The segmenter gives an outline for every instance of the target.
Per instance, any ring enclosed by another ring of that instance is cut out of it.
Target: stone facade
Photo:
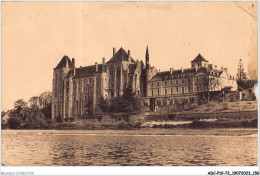
[[[174,108],[176,104],[191,104],[196,102],[203,97],[204,95],[206,99],[207,94],[212,94],[213,92],[230,91],[237,91],[237,83],[234,77],[228,73],[228,69],[221,67],[221,69],[213,68],[213,64],[208,64],[208,61],[199,54],[195,59],[191,61],[191,68],[175,70],[171,67],[170,70],[171,71],[159,72],[151,79],[147,81],[147,95],[144,99],[143,104],[151,110],[156,111],[158,107],[164,106],[164,107],[168,106]]]
[[[236,82],[232,76],[228,74],[226,68],[219,70],[214,68],[199,54],[191,63],[191,68],[178,70],[171,69],[167,72],[158,72],[155,67],[150,66],[148,48],[147,46],[145,57],[145,65],[142,61],[134,60],[129,49],[127,53],[122,47],[117,51],[113,47],[113,56],[107,63],[103,57],[101,64],[96,63],[90,66],[76,68],[74,58],[71,59],[65,55],[54,69],[53,75],[52,118],[57,120],[57,117],[66,118],[76,118],[87,114],[100,113],[99,101],[102,97],[109,101],[114,98],[121,96],[127,87],[131,87],[136,96],[141,96],[146,104],[150,107],[149,110],[155,110],[157,100],[164,99],[169,104],[173,104],[177,101],[185,100],[192,101],[198,97],[198,93],[205,92],[210,88],[211,91],[217,91],[227,87],[234,92],[237,88]],[[213,88],[209,80],[217,84]]]
[[[142,61],[134,60],[129,49],[127,53],[122,47],[116,52],[116,48],[113,48],[113,56],[107,63],[103,57],[101,64],[95,63],[95,65],[76,68],[75,65],[75,59],[70,60],[69,56],[64,56],[59,63],[54,69],[53,80],[53,88],[52,111],[52,118],[55,119],[58,117],[65,118],[78,117],[94,113],[100,113],[101,111],[99,104],[101,97],[109,101],[114,98],[122,95],[124,90],[128,87],[131,87],[135,94],[142,97],[146,96],[146,83],[148,79],[146,76],[148,74],[151,79],[156,73],[156,69],[150,66],[146,67]],[[148,58],[148,47],[147,49],[146,58]]]

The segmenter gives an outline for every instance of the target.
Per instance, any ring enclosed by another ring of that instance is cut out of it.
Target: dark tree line
[[[112,100],[108,101],[101,97],[100,102],[100,107],[103,113],[118,113],[122,112],[127,113],[136,112],[140,112],[141,110],[141,102],[139,98],[140,97],[135,96],[135,92],[129,87],[126,89],[125,89],[122,96],[113,98]]]
[[[26,101],[22,99],[18,99],[18,100],[14,102],[14,108],[6,112],[2,111],[2,117],[7,114],[8,114],[9,118],[7,124],[10,128],[17,128],[22,124],[24,124],[24,128],[40,128],[47,127],[48,123],[51,119],[51,101],[52,93],[50,92],[44,92],[38,96],[34,96],[29,99],[29,102],[26,102]]]

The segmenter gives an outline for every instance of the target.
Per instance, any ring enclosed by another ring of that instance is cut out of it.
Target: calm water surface
[[[210,166],[218,165],[235,166],[246,166],[257,165],[258,140],[257,129],[238,129],[190,130],[176,130],[152,129],[150,130],[138,130],[134,131],[128,130],[105,130],[101,131],[89,130],[58,131],[56,130],[2,130],[2,163],[8,166],[48,166],[52,165],[61,166],[86,166],[97,165],[101,166],[126,165],[137,166],[141,165],[145,166],[149,165],[190,166],[194,165],[199,166],[203,165]]]

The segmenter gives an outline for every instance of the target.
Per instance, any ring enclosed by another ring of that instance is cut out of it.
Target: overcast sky
[[[144,60],[146,45],[149,45],[150,63],[162,71],[167,71],[171,67],[177,69],[190,67],[190,62],[200,53],[212,64],[227,67],[230,73],[236,74],[238,60],[242,58],[247,71],[248,64],[257,67],[257,2],[252,2],[2,2],[2,110],[12,109],[14,101],[21,98],[27,101],[31,96],[36,96],[45,91],[51,91],[52,83],[53,69],[64,55],[76,58],[76,67],[92,65],[96,62],[101,63],[103,56],[108,61],[112,56],[112,49],[114,46],[117,50],[122,46],[126,51],[130,48],[133,59]]]

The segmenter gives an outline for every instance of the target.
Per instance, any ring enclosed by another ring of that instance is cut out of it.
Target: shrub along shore
[[[144,118],[140,121],[134,122],[130,122],[129,119],[130,113],[125,113],[126,117],[122,122],[110,123],[103,123],[103,119],[101,122],[94,122],[88,121],[86,117],[82,119],[77,119],[73,122],[59,121],[59,123],[49,120],[39,115],[40,110],[36,108],[28,108],[21,112],[28,116],[26,120],[22,120],[22,118],[18,116],[20,113],[13,113],[14,115],[9,118],[6,123],[2,123],[2,129],[45,129],[68,130],[77,130],[81,129],[92,130],[98,130],[109,129],[120,130],[124,129],[129,130],[129,129],[152,128],[165,128],[169,129],[174,128],[187,128],[196,129],[219,128],[257,128],[258,124],[257,113],[257,101],[251,101],[246,102],[227,102],[221,103],[211,102],[197,107],[192,110],[180,112],[175,116],[172,114],[160,114],[150,115]],[[190,123],[180,124],[172,124],[173,121],[180,121],[190,121]],[[117,115],[106,113],[112,118],[117,119]],[[202,121],[199,119],[213,119],[215,118],[215,121]],[[97,117],[88,117],[94,119]],[[223,116],[222,120],[218,118],[221,117]],[[227,116],[229,118],[224,118]],[[157,123],[152,123],[154,121]],[[242,117],[240,120],[240,116]]]
[[[142,123],[137,123],[133,124],[129,123],[107,124],[97,123],[82,123],[82,121],[68,122],[55,123],[51,122],[47,123],[40,122],[42,123],[24,123],[18,122],[20,121],[15,118],[10,118],[10,119],[7,124],[9,129],[32,129],[65,130],[105,130],[109,129],[114,130],[131,130],[143,128],[163,128],[167,129],[182,128],[199,129],[218,128],[257,128],[258,124],[258,119],[255,119],[251,121],[201,121],[195,120],[191,123],[183,124],[172,125],[174,124],[167,124],[167,122],[164,124],[155,124],[149,127],[142,127]]]

